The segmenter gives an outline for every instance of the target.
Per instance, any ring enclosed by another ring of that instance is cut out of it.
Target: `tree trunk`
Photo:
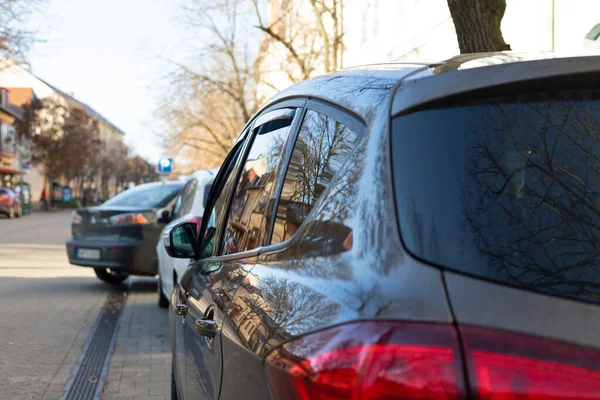
[[[511,50],[510,45],[506,44],[503,38],[501,30],[501,23],[506,7],[506,0],[448,0],[449,9],[455,26],[458,42],[461,54],[470,53],[486,52]]]

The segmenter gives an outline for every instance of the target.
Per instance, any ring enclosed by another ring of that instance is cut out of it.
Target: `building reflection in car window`
[[[338,171],[357,142],[358,135],[346,126],[320,113],[310,110],[306,114],[299,133],[287,171],[278,206],[276,219],[271,240],[272,245],[290,239],[302,224],[333,177]],[[338,222],[332,222],[328,225],[321,223],[319,227],[322,234],[317,230],[312,232],[315,240],[331,240],[331,230],[340,230],[345,232],[342,244],[347,249],[351,248],[352,240],[351,232]]]
[[[231,254],[243,251],[251,250],[261,245],[266,231],[266,221],[262,220],[272,194],[273,187],[283,154],[284,145],[290,132],[291,119],[284,119],[272,121],[260,126],[248,155],[233,197],[224,238],[224,254]]]
[[[246,275],[238,290],[227,312],[229,317],[236,329],[238,336],[250,350],[254,351],[262,357],[280,344],[286,342],[295,335],[314,329],[335,316],[339,306],[317,293],[309,287],[282,277],[271,275],[263,268],[260,269],[266,273],[250,273]]]
[[[402,235],[407,248],[423,259],[466,273],[533,290],[600,303],[600,103],[587,95],[597,93],[587,92],[560,92],[542,98],[493,102],[468,106],[418,112],[394,119],[392,140],[395,188]]]

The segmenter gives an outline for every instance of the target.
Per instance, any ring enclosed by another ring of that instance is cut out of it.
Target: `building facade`
[[[459,53],[454,25],[450,15],[447,0],[346,0],[344,13],[346,50],[344,58],[345,67],[373,63],[415,59],[436,60],[448,58]],[[594,0],[506,0],[507,5],[502,24],[502,32],[506,43],[510,44],[514,52],[555,51],[565,53],[575,53],[597,47],[596,41],[585,37],[600,23],[600,1]]]
[[[23,119],[22,109],[15,107],[11,100],[11,91],[6,88],[0,88],[0,186],[14,189],[20,180],[21,168],[22,160],[20,156],[24,151],[26,147],[24,143],[18,143],[17,136],[16,123]]]
[[[84,111],[88,116],[94,120],[98,127],[102,148],[103,155],[126,156],[128,151],[124,141],[124,132],[99,113],[89,106],[69,94],[64,92],[35,75],[28,66],[14,63],[0,70],[0,87],[6,87],[9,93],[13,94],[10,101],[12,106],[18,108],[31,103],[35,97],[41,99],[52,98],[68,108],[78,108]],[[23,179],[30,184],[33,199],[37,201],[44,186],[49,191],[49,185],[40,166],[30,165],[28,170],[24,174]],[[111,197],[119,190],[118,184],[113,176],[106,176],[101,171],[91,184],[95,190],[101,191],[101,197]],[[69,182],[61,182],[62,185]],[[18,158],[16,154],[14,159]]]

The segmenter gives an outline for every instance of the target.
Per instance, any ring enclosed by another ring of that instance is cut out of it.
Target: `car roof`
[[[219,170],[219,168],[214,168],[212,169],[208,169],[198,170],[192,173],[189,177],[189,179],[195,178],[204,181],[214,180]]]
[[[185,182],[175,181],[155,181],[157,182],[153,182],[145,183],[134,186],[134,188],[150,187],[163,185],[182,186],[186,183]]]
[[[309,79],[284,90],[272,98],[265,107],[288,98],[305,97],[320,99],[348,108],[366,121],[375,107],[380,107],[387,99],[388,105],[394,95],[391,111],[393,115],[435,100],[475,90],[516,82],[549,78],[565,75],[600,72],[600,53],[587,53],[574,55],[551,52],[525,53],[506,52],[459,55],[448,60],[378,64],[355,67]]]

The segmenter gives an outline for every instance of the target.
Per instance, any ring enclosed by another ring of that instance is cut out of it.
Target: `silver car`
[[[193,221],[174,225],[163,238],[170,256],[194,259],[173,292],[169,308],[173,350],[173,399],[598,399],[600,395],[600,93],[600,57],[558,58],[499,53],[463,56],[433,64],[392,64],[353,69],[308,80],[284,91],[268,102],[247,124],[215,178],[198,235]]]
[[[207,169],[205,170],[199,170],[187,177],[185,185],[179,193],[170,212],[170,222],[163,230],[156,245],[156,250],[158,261],[158,273],[159,277],[158,294],[158,304],[160,308],[168,308],[171,293],[188,266],[190,261],[189,259],[177,259],[169,257],[164,248],[162,238],[163,233],[176,224],[183,222],[191,222],[200,223],[211,186],[218,169]]]

